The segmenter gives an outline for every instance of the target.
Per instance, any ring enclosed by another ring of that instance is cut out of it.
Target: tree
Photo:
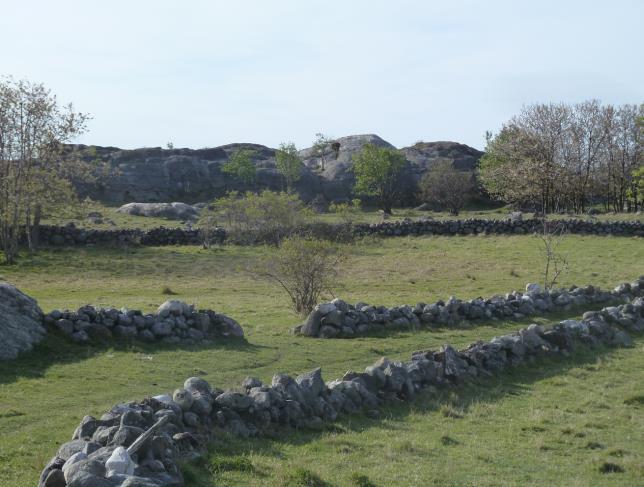
[[[422,177],[420,185],[421,195],[422,199],[428,203],[437,205],[442,208],[448,209],[452,215],[457,215],[467,202],[473,195],[476,185],[472,175],[456,169],[450,160],[440,160],[434,164],[428,172]]]
[[[256,178],[256,168],[252,161],[252,160],[256,153],[256,151],[248,149],[240,149],[233,153],[228,160],[222,167],[223,172],[246,184],[251,184],[255,182]]]
[[[544,270],[543,274],[544,282],[544,287],[546,290],[554,288],[556,282],[560,275],[568,269],[568,262],[566,257],[558,249],[561,244],[565,239],[566,235],[565,227],[560,223],[552,222],[544,219],[542,232],[538,234],[541,244],[541,250],[544,261]]]
[[[406,162],[404,155],[397,150],[378,146],[371,144],[366,144],[360,153],[353,155],[353,170],[356,179],[354,189],[357,194],[376,197],[382,210],[387,214],[391,213],[393,205],[399,197],[399,177]]]
[[[299,236],[294,236],[286,239],[282,242],[276,254],[267,262],[263,276],[279,284],[287,293],[291,300],[295,311],[303,316],[309,314],[318,303],[322,292],[333,294],[333,290],[338,284],[337,280],[340,273],[340,266],[345,257],[340,247],[334,245],[327,241],[307,238]]]
[[[337,160],[338,157],[339,145],[334,139],[321,133],[316,133],[316,138],[313,143],[312,150],[314,156],[320,159],[320,170],[325,171],[325,164],[329,155],[333,154]]]
[[[30,244],[34,222],[38,222],[44,205],[64,203],[73,199],[74,193],[71,181],[76,177],[81,177],[87,168],[80,159],[73,156],[67,144],[75,137],[84,132],[88,115],[76,112],[71,105],[62,106],[44,85],[22,80],[17,82],[11,78],[0,79],[0,241],[6,263],[14,263],[17,253],[21,227],[25,225]]]
[[[304,165],[302,160],[299,156],[296,146],[291,142],[287,143],[281,143],[278,150],[276,152],[276,166],[278,170],[282,175],[286,182],[287,191],[289,194],[293,192],[293,186],[300,178],[302,169]]]
[[[486,154],[480,160],[480,178],[489,194],[500,200],[517,205],[538,208],[544,213],[565,210],[584,212],[590,204],[603,203],[606,209],[633,211],[636,205],[631,193],[633,171],[642,164],[641,135],[636,122],[644,112],[644,106],[628,105],[619,106],[603,105],[596,99],[572,105],[561,104],[538,104],[524,107],[520,113],[504,125],[495,137],[487,136]]]

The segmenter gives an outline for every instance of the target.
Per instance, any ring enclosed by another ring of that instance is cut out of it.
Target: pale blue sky
[[[169,140],[177,147],[203,147],[243,141],[275,146],[281,141],[292,140],[300,147],[308,147],[317,131],[337,136],[374,132],[399,147],[421,140],[452,140],[483,148],[485,129],[495,130],[526,103],[556,101],[576,102],[593,97],[614,104],[644,102],[644,0],[527,1],[315,0],[140,1],[0,0],[1,74],[43,82],[59,96],[94,117],[82,142],[123,147],[164,146]]]

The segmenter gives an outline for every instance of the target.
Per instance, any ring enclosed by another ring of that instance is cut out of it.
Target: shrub
[[[309,314],[318,302],[322,292],[328,292],[332,294],[332,288],[337,285],[340,264],[344,259],[344,255],[340,248],[327,241],[295,236],[286,239],[282,242],[278,251],[266,264],[265,277],[278,283],[288,294],[293,304],[294,310],[303,315]]]
[[[244,244],[265,243],[276,245],[285,237],[291,235],[309,219],[309,213],[302,201],[295,195],[273,192],[267,190],[257,194],[250,192],[243,194],[236,192],[231,192],[226,196],[215,201],[213,209],[208,212],[209,224],[213,226],[220,225],[226,229],[228,239],[236,243]]]

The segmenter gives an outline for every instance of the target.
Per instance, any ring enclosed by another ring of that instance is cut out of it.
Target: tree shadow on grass
[[[180,344],[150,343],[138,341],[125,341],[121,340],[85,345],[72,342],[69,338],[54,330],[49,329],[44,339],[29,352],[21,354],[17,359],[10,361],[0,361],[0,385],[13,382],[21,378],[41,378],[50,366],[61,364],[69,364],[83,361],[108,351],[127,352],[146,354],[152,354],[164,351],[181,351],[192,352],[212,350],[224,350],[246,352],[255,352],[268,347],[249,343],[247,340],[238,338],[221,338],[220,341],[207,344],[184,345]]]
[[[328,435],[341,435],[347,433],[358,433],[375,427],[394,432],[401,431],[395,423],[412,414],[422,414],[442,411],[444,415],[456,418],[466,415],[472,407],[487,403],[494,403],[508,396],[520,396],[530,392],[532,384],[549,378],[564,375],[572,369],[596,363],[598,358],[609,358],[616,350],[600,346],[592,348],[579,346],[569,357],[555,357],[538,359],[534,362],[508,369],[493,377],[473,381],[456,386],[452,385],[438,388],[428,388],[420,392],[413,401],[404,401],[390,398],[382,407],[378,418],[370,418],[363,415],[341,415],[336,422],[325,425],[321,431],[299,430],[280,426],[259,438],[242,439],[226,434],[215,438],[209,448],[209,455],[193,465],[187,467],[193,477],[201,471],[205,477],[216,477],[211,464],[238,458],[247,459],[258,454],[269,456],[280,459],[284,457],[283,447],[287,445],[298,446],[315,442]],[[255,469],[251,471],[256,475],[261,477],[269,474]],[[448,437],[441,439],[444,444],[453,440]]]

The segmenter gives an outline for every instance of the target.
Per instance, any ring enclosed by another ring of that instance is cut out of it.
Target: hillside
[[[113,170],[111,175],[90,186],[84,184],[79,187],[81,194],[106,203],[182,201],[193,202],[208,200],[222,195],[231,190],[266,189],[283,190],[283,182],[275,166],[275,149],[256,144],[236,143],[213,148],[199,149],[177,149],[145,148],[125,150],[114,147],[78,146],[86,159],[99,159],[108,163]],[[330,149],[323,156],[315,155],[312,147],[299,151],[305,165],[301,178],[297,184],[297,191],[304,200],[309,201],[320,195],[328,201],[348,199],[352,197],[353,176],[351,172],[352,158],[367,143],[393,148],[392,144],[373,134],[347,136],[336,139],[340,146],[337,153]],[[450,159],[459,170],[471,171],[475,168],[482,153],[466,145],[453,142],[423,142],[401,149],[408,161],[401,183],[409,194],[413,194],[415,183],[432,164],[439,160]],[[257,183],[252,187],[240,183],[222,172],[222,166],[234,152],[240,149],[252,149],[255,153],[253,161],[257,168]]]

